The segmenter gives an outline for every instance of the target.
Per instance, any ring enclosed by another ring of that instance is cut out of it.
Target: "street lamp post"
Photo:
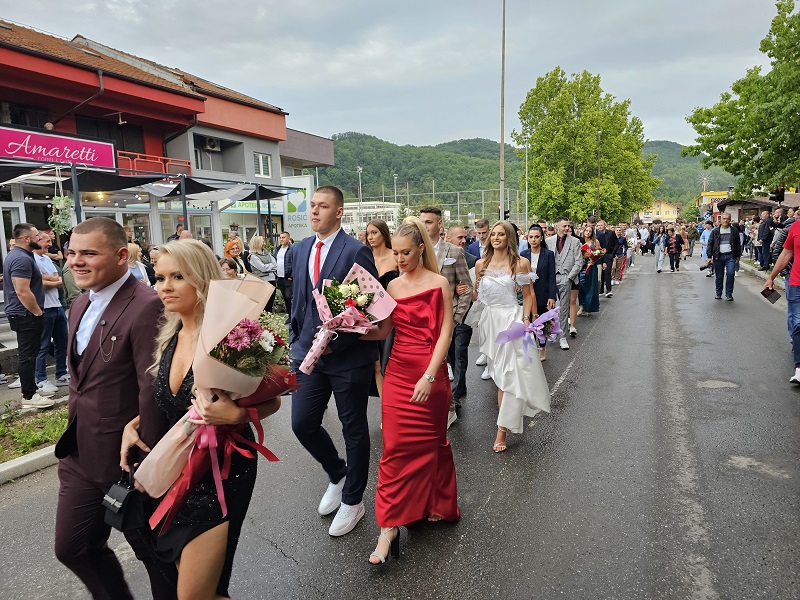
[[[506,1],[502,0],[502,21],[501,54],[501,79],[500,102],[500,169],[499,192],[499,199],[503,206],[500,210],[500,219],[503,219],[503,208],[505,207],[504,190],[504,172],[505,168],[504,151],[504,92],[505,70],[505,47],[506,29],[505,25],[506,17]]]
[[[598,130],[597,135],[597,169],[598,173],[597,188],[597,215],[600,219],[600,184],[601,180],[600,165],[600,147],[601,137],[602,131]]]
[[[525,143],[526,141],[525,154],[525,211],[526,219],[530,224],[533,218],[528,216],[529,205],[529,198],[528,175],[528,164],[529,144],[529,140],[526,136]]]
[[[357,231],[361,229],[361,220],[363,217],[362,189],[362,175],[363,169],[361,166],[357,166],[357,170],[359,185],[359,211]]]
[[[398,175],[394,173],[393,177],[394,181],[394,201],[396,205],[397,203],[397,183]]]

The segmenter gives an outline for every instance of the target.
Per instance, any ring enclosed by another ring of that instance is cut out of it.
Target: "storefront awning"
[[[39,169],[38,165],[29,167],[19,166],[12,166],[0,165],[0,184],[2,184],[22,176],[27,175]]]
[[[125,176],[99,171],[94,171],[87,170],[78,173],[78,188],[82,193],[87,192],[93,192],[114,191],[141,186],[162,180],[165,176]],[[65,190],[72,190],[72,179],[68,178],[63,181],[62,185]]]
[[[289,194],[296,190],[292,189],[288,189],[280,191],[275,190],[259,184],[258,189],[258,198],[262,200],[267,200],[281,197]],[[256,200],[256,188],[250,194],[243,198],[239,198],[239,200]]]

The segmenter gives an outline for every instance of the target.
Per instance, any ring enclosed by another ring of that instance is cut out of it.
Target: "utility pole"
[[[499,196],[500,202],[504,204],[504,153],[504,91],[505,69],[505,43],[506,31],[505,27],[506,17],[506,0],[502,0],[502,31],[501,54],[501,79],[500,102],[500,167]],[[500,220],[503,216],[503,207],[500,210]]]
[[[601,137],[602,131],[598,130],[597,135],[597,169],[598,173],[597,190],[597,215],[599,219],[601,215],[600,212],[600,185],[601,181],[600,162],[600,147]]]
[[[357,231],[361,229],[361,223],[363,216],[362,188],[362,175],[363,169],[361,166],[357,166],[357,171],[359,183],[359,209],[358,224],[356,230]]]

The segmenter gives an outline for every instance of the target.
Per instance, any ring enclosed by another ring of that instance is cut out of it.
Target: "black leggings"
[[[675,270],[675,269],[680,267],[680,261],[681,257],[680,253],[675,254],[669,253],[668,255],[669,257],[671,270]]]

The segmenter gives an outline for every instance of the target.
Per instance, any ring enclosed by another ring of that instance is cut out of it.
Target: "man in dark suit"
[[[132,599],[118,559],[107,544],[111,528],[104,523],[105,509],[102,505],[104,495],[120,477],[120,453],[124,426],[140,413],[140,406],[153,406],[152,376],[146,371],[153,361],[154,341],[162,308],[156,292],[129,275],[127,242],[123,228],[111,219],[95,217],[74,227],[67,253],[67,262],[79,287],[89,291],[76,298],[70,309],[68,346],[69,392],[69,423],[66,431],[56,445],[55,454],[60,460],[58,469],[60,485],[56,517],[55,556],[81,579],[95,599]],[[137,557],[144,562],[151,580],[153,598],[160,599],[176,598],[177,573],[174,566],[160,563],[154,557],[145,531],[132,531],[125,534]],[[140,430],[142,439],[150,439],[154,431],[165,432],[169,425],[159,409],[141,415]]]
[[[273,254],[277,264],[277,280],[276,285],[284,300],[287,314],[291,317],[292,287],[292,257],[291,253],[292,247],[291,238],[289,233],[284,231],[279,235],[279,246],[274,250]]]
[[[606,253],[601,260],[600,288],[599,293],[601,294],[605,292],[607,298],[613,297],[613,293],[611,281],[611,276],[614,256],[618,242],[616,235],[612,229],[608,228],[605,220],[601,220],[597,223],[596,230],[596,236],[602,248],[606,250]]]
[[[366,513],[362,500],[368,477],[370,446],[367,412],[368,395],[378,353],[376,343],[360,340],[358,334],[340,333],[330,344],[310,375],[303,374],[298,368],[310,348],[321,321],[312,293],[314,289],[321,291],[324,279],[336,279],[341,282],[356,262],[378,279],[371,251],[368,247],[347,235],[341,228],[344,202],[342,191],[332,186],[322,186],[315,191],[310,203],[311,226],[316,234],[293,245],[293,301],[290,328],[291,358],[298,375],[299,388],[292,396],[292,428],[299,441],[322,466],[329,478],[330,483],[317,509],[322,516],[338,510],[328,532],[331,536],[340,536],[350,532]],[[335,399],[345,441],[347,462],[340,457],[321,421],[332,393]]]
[[[481,219],[476,222],[476,241],[475,241],[467,247],[467,252],[471,254],[477,258],[481,258],[482,255],[488,242],[489,234],[489,221],[486,219]]]

